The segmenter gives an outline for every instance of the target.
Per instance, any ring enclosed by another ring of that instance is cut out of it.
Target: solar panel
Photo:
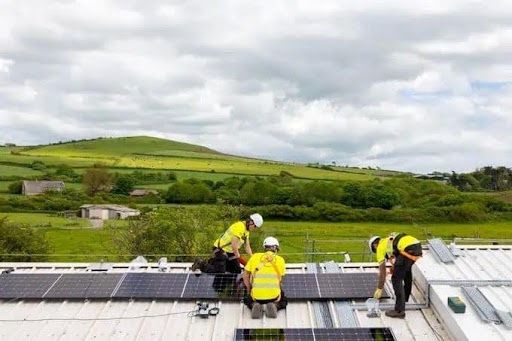
[[[42,298],[48,290],[57,280],[62,274],[21,274],[11,273],[9,274],[0,274],[0,298],[6,299],[29,298],[31,299]]]
[[[283,282],[282,287],[285,294],[287,298],[292,299],[316,299],[320,298],[320,294],[318,288],[316,274],[288,274],[283,277]]]
[[[312,329],[306,328],[245,328],[245,329],[235,329],[235,341],[254,340],[280,340],[295,341],[310,340],[323,341],[336,340],[359,341],[372,341],[376,340],[389,341],[394,341],[396,340],[390,328],[314,328]]]
[[[181,297],[188,274],[149,273],[128,273],[123,279],[118,289],[114,293],[112,297],[119,298],[159,298],[176,299]]]
[[[233,274],[203,274],[199,276],[190,275],[187,282],[183,293],[182,298],[187,299],[214,299],[235,300],[239,300],[243,298],[246,292],[245,287],[243,284],[241,275]]]
[[[66,299],[83,298],[110,298],[113,292],[123,275],[122,273],[117,274],[97,273],[81,273],[79,274],[63,274],[45,295],[44,298],[62,298]]]
[[[317,278],[321,299],[348,299],[367,298],[372,297],[377,286],[378,282],[378,274],[374,273],[317,273]],[[384,290],[383,297],[390,297]]]

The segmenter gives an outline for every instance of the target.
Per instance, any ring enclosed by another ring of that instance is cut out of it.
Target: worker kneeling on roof
[[[265,305],[267,317],[276,319],[278,310],[286,308],[287,304],[287,300],[281,287],[283,277],[285,274],[285,262],[283,258],[277,254],[279,247],[279,243],[277,239],[273,237],[266,237],[263,243],[265,253],[256,253],[251,256],[244,269],[243,276],[244,283],[249,294],[244,298],[244,302],[251,311],[252,318],[256,319],[261,318]]]
[[[369,246],[372,252],[376,254],[376,258],[379,265],[379,276],[378,285],[374,295],[375,300],[381,298],[386,276],[386,260],[390,261],[392,265],[391,271],[392,275],[391,279],[396,298],[394,310],[389,310],[385,312],[386,316],[397,318],[405,318],[405,304],[409,299],[412,287],[412,273],[411,268],[415,261],[422,256],[422,247],[420,241],[413,237],[404,233],[391,233],[388,237],[384,238],[377,236],[372,237],[369,241]]]
[[[213,243],[212,256],[209,260],[205,260],[198,258],[191,266],[192,271],[200,270],[201,272],[212,273],[223,273],[227,272],[237,274],[242,273],[241,264],[245,265],[246,261],[241,255],[239,250],[244,243],[245,245],[245,250],[248,256],[252,256],[252,251],[250,243],[250,233],[255,231],[263,226],[263,217],[258,213],[253,213],[244,221],[238,221],[234,223]]]

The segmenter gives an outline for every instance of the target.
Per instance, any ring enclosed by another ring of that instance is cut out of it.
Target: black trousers
[[[219,274],[227,272],[234,274],[241,274],[242,270],[238,259],[234,257],[234,253],[226,253],[221,250],[217,248],[212,248],[213,256],[206,262],[204,270],[200,269],[204,272],[209,273],[215,273]]]
[[[394,271],[391,280],[396,299],[395,304],[395,310],[400,312],[405,311],[405,304],[409,299],[412,288],[412,282],[413,278],[411,268],[415,261],[399,253],[400,254],[395,255]],[[407,247],[404,251],[413,256],[422,256],[422,248],[420,242]]]
[[[243,301],[246,306],[250,309],[252,309],[254,302],[257,302],[261,304],[265,304],[267,303],[274,302],[278,298],[263,300],[254,300],[250,295],[249,293],[244,297]],[[285,295],[283,291],[281,291],[281,298],[279,302],[276,302],[276,306],[278,310],[285,309],[288,303],[288,300]]]

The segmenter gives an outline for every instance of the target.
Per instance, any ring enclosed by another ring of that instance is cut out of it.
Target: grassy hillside
[[[399,172],[331,166],[311,165],[298,164],[248,158],[224,154],[202,146],[151,137],[138,137],[102,138],[91,140],[69,142],[42,146],[0,148],[0,174],[7,175],[23,174],[14,169],[10,171],[7,167],[27,167],[34,161],[42,161],[49,167],[64,163],[76,168],[88,167],[96,163],[102,163],[113,169],[137,169],[150,171],[161,170],[169,170],[173,171],[203,173],[202,178],[209,178],[208,173],[213,178],[219,178],[215,174],[251,176],[261,176],[276,175],[284,171],[289,173],[297,178],[306,179],[347,180],[367,180],[382,176],[394,176]]]

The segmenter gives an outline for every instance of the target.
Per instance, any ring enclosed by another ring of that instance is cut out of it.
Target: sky
[[[470,172],[485,166],[511,166],[512,148],[512,1],[441,0],[417,1],[332,0],[313,1],[177,0],[171,1],[147,0],[0,0],[0,144],[34,145],[100,137],[151,136],[202,145],[225,153],[281,161],[332,164],[415,172]]]

